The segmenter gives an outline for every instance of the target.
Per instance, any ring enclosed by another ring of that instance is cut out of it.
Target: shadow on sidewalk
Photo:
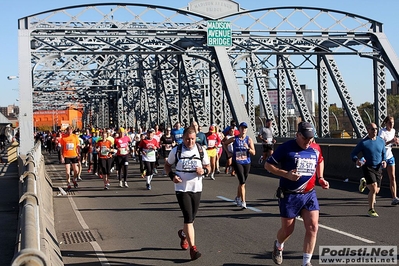
[[[0,260],[2,265],[10,265],[13,258],[16,245],[17,230],[18,224],[19,202],[19,187],[18,164],[16,161],[9,164],[7,163],[0,163],[0,228],[3,228],[0,231]]]

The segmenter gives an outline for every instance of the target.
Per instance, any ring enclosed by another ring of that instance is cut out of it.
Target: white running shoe
[[[119,187],[123,187],[123,182],[121,181],[119,181]]]
[[[127,189],[129,187],[127,182],[124,182],[124,185]]]
[[[247,209],[246,202],[242,202],[241,205],[242,209]]]

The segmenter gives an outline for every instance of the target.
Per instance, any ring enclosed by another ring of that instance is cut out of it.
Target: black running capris
[[[176,197],[183,215],[185,224],[193,223],[195,219],[199,207],[201,196],[201,192],[184,192],[176,191]]]
[[[144,168],[146,171],[146,176],[148,176],[153,175],[153,171],[155,168],[155,162],[153,162],[143,161],[144,167]]]
[[[237,162],[233,161],[233,167],[236,173],[236,175],[240,184],[242,185],[245,184],[249,174],[251,164],[238,164]]]

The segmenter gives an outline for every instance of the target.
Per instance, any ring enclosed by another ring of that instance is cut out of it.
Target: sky
[[[7,76],[18,76],[18,19],[36,13],[52,9],[75,5],[98,3],[144,3],[158,5],[164,5],[165,0],[142,0],[128,1],[120,0],[116,1],[108,0],[69,0],[65,1],[57,0],[39,0],[32,2],[32,0],[0,0],[0,9],[4,11],[0,18],[0,36],[3,36],[0,45],[0,106],[18,105],[19,91],[18,79],[8,80]],[[333,0],[282,0],[278,1],[262,0],[235,0],[243,9],[253,9],[271,7],[295,6],[327,8],[344,11],[371,18],[383,23],[383,28],[386,35],[396,54],[399,55],[399,40],[398,27],[399,17],[397,13],[399,9],[399,0]],[[363,64],[355,60],[346,60],[344,64],[339,66],[350,94],[354,103],[358,105],[365,102],[373,102],[373,89],[371,68],[363,69]],[[317,80],[315,75],[298,76],[300,84],[308,84],[308,88],[312,89],[316,89]],[[187,6],[188,0],[175,0],[171,1],[167,1],[169,7],[181,8]],[[342,106],[336,91],[330,89],[329,96],[329,103],[336,103],[338,107]],[[391,78],[387,70],[387,86],[390,87]],[[371,65],[371,61],[367,63]]]

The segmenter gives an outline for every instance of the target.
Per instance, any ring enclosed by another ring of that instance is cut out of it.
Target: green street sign
[[[232,44],[232,35],[231,22],[229,21],[225,21],[209,20],[207,26],[207,45],[210,46],[231,46]]]

